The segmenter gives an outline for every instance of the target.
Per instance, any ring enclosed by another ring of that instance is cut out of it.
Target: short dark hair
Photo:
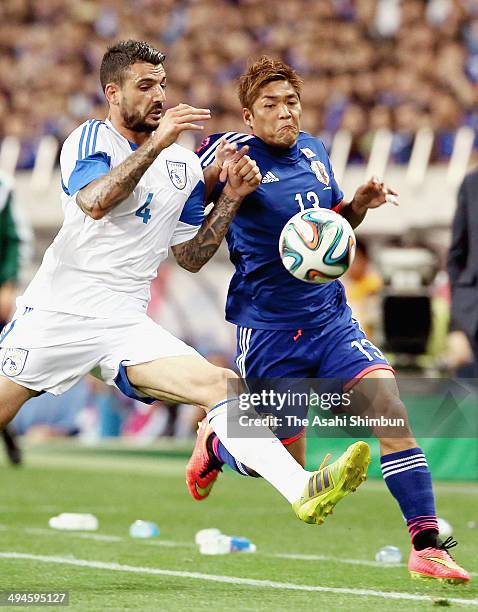
[[[109,47],[103,57],[100,69],[100,80],[104,92],[107,84],[113,82],[121,85],[125,71],[128,67],[137,62],[144,62],[156,65],[162,64],[165,59],[165,55],[161,52],[153,47],[149,43],[142,41],[128,40],[119,42],[113,46]]]
[[[249,65],[247,71],[239,78],[238,91],[240,102],[243,108],[251,109],[253,104],[259,96],[261,88],[273,81],[287,81],[291,84],[300,100],[301,90],[303,82],[301,78],[293,68],[281,61],[267,56],[262,56],[259,60]]]

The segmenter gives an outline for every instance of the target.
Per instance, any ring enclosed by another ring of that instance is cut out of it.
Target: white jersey
[[[176,144],[164,149],[143,176],[131,195],[100,220],[94,220],[81,211],[76,202],[77,192],[93,180],[105,174],[125,160],[137,146],[127,140],[108,122],[89,120],[79,127],[68,137],[62,148],[60,159],[63,195],[64,222],[54,241],[46,252],[41,266],[19,303],[24,306],[79,315],[105,318],[113,314],[145,312],[150,298],[150,285],[157,273],[158,266],[167,256],[169,247],[191,239],[195,236],[204,218],[204,182],[202,169],[196,154]]]

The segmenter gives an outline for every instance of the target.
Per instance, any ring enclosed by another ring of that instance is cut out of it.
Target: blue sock
[[[239,461],[235,459],[222,443],[217,436],[214,435],[211,446],[214,455],[221,463],[229,465],[232,469],[242,475],[250,476],[249,472],[248,472],[246,467]]]
[[[435,545],[438,530],[431,474],[428,467],[424,453],[419,447],[388,454],[381,457],[381,463],[382,473],[386,484],[391,493],[397,501],[407,522],[408,529],[414,545],[418,535],[416,548],[425,548],[421,544]]]

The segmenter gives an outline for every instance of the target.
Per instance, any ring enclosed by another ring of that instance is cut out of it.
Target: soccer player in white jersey
[[[320,523],[337,501],[364,481],[369,460],[367,444],[355,444],[336,467],[338,480],[332,496],[317,496],[311,484],[321,473],[304,471],[266,426],[255,427],[255,437],[228,435],[227,418],[234,420],[239,413],[239,399],[228,394],[228,382],[239,378],[231,371],[216,367],[146,316],[150,284],[170,247],[180,266],[196,272],[215,252],[243,198],[260,184],[261,175],[245,149],[223,164],[222,173],[226,185],[212,212],[204,219],[204,178],[197,156],[174,142],[183,131],[203,129],[196,123],[210,119],[210,111],[181,104],[163,113],[166,82],[163,54],[144,42],[126,41],[109,48],[103,59],[99,76],[110,108],[107,121],[87,121],[68,137],[60,154],[65,222],[46,253],[39,271],[19,301],[17,312],[0,336],[0,430],[5,426],[28,399],[44,391],[60,394],[98,365],[107,384],[115,384],[127,395],[149,401],[164,399],[203,406],[215,432],[229,451],[269,481],[290,501],[301,520]]]

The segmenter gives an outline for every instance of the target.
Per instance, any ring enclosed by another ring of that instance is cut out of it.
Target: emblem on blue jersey
[[[171,180],[173,184],[176,188],[181,190],[185,188],[187,182],[186,173],[186,163],[182,162],[173,162],[167,160],[166,162],[169,175]]]
[[[14,377],[20,374],[23,370],[28,354],[28,350],[16,348],[8,348],[4,349],[2,363],[2,372],[7,376]]]
[[[315,174],[318,180],[328,186],[329,184],[329,176],[324,165],[321,161],[315,160],[311,162],[311,168]]]
[[[300,149],[301,151],[308,159],[316,156],[316,153],[312,150],[309,148],[305,147],[305,148]]]

